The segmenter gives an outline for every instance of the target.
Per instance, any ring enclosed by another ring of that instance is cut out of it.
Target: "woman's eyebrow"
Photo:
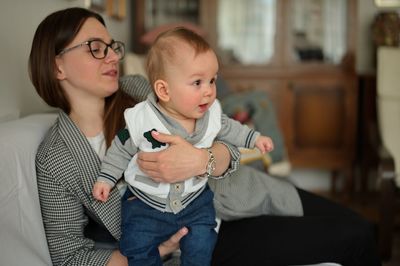
[[[89,41],[102,41],[106,43],[107,44],[109,44],[115,41],[113,38],[109,41],[111,42],[107,42],[103,39],[98,37],[92,37],[86,40]]]

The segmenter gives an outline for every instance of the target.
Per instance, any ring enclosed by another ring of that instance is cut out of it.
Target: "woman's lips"
[[[118,75],[118,71],[116,70],[110,70],[105,72],[102,74],[109,76],[114,77]]]

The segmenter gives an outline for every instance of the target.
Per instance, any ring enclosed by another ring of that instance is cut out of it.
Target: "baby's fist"
[[[260,135],[256,140],[255,145],[261,152],[263,154],[267,152],[271,152],[272,151],[274,147],[272,139],[269,137]]]
[[[93,189],[93,197],[98,200],[104,202],[106,202],[108,198],[111,189],[111,185],[105,182],[100,181],[96,181],[94,186]]]

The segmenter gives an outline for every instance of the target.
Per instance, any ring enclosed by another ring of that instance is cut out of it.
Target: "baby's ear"
[[[168,102],[170,98],[168,88],[168,84],[166,81],[162,80],[156,80],[154,84],[154,91],[158,98],[160,100],[164,102]]]

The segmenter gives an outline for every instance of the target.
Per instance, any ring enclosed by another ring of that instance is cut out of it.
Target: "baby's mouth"
[[[205,104],[198,105],[200,106],[198,107],[202,110],[200,111],[205,111],[207,109],[208,105],[207,103]]]

